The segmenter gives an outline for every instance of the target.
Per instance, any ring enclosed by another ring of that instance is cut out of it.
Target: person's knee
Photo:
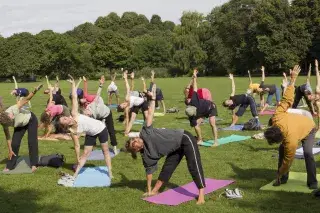
[[[308,158],[313,158],[313,154],[312,150],[304,150],[304,155],[305,159]]]

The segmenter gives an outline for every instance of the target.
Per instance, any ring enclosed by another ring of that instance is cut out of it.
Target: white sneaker
[[[236,196],[236,198],[242,198],[243,197],[241,192],[237,187],[234,191],[234,193]]]
[[[113,149],[114,155],[120,154],[119,153],[119,152],[117,148],[116,147]]]
[[[58,185],[61,185],[67,187],[72,187],[74,183],[75,179],[73,176],[69,175],[67,176],[65,176],[59,179],[58,181]]]

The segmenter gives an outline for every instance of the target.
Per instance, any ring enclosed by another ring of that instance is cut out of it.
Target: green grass
[[[248,140],[240,143],[233,143],[214,148],[200,148],[205,177],[221,179],[233,179],[237,182],[229,187],[240,187],[244,192],[244,198],[240,200],[228,200],[218,195],[224,190],[217,191],[206,196],[206,204],[202,206],[197,206],[194,200],[175,207],[153,205],[142,200],[140,196],[144,193],[146,184],[144,170],[140,157],[136,160],[132,160],[130,155],[122,153],[113,159],[113,171],[115,178],[112,182],[112,186],[108,188],[99,188],[85,189],[65,188],[57,185],[58,175],[58,170],[50,168],[40,168],[35,174],[27,175],[14,175],[8,176],[0,175],[0,212],[112,212],[195,212],[248,212],[317,212],[320,208],[320,200],[308,194],[260,191],[260,187],[272,181],[276,174],[277,160],[273,155],[277,155],[277,147],[268,145],[265,140]],[[177,78],[173,79],[157,79],[157,83],[163,90],[167,107],[178,107],[181,111],[177,114],[169,114],[164,117],[155,118],[154,127],[182,128],[193,132],[188,123],[183,123],[186,119],[184,112],[184,106],[182,92],[184,86],[190,81],[186,78]],[[210,88],[214,100],[217,104],[219,116],[225,120],[218,122],[218,127],[229,126],[232,114],[221,106],[222,100],[230,95],[231,87],[228,78],[200,78],[198,82],[200,87]],[[75,160],[72,142],[57,142],[39,141],[40,156],[55,153],[63,153],[67,159],[66,165],[61,169],[66,172],[73,173],[70,169]],[[170,183],[178,185],[186,184],[192,180],[188,172],[185,160],[183,160],[171,178]],[[45,106],[47,96],[39,92],[32,101],[33,110],[38,117]],[[9,96],[10,91],[14,85],[2,83],[0,87],[5,105],[8,106],[14,104],[14,98]],[[1,134],[1,167],[4,168],[7,155],[7,149],[4,134]],[[241,93],[246,90],[248,82],[246,78],[236,78],[237,93]],[[304,160],[295,160],[291,168],[292,171],[305,172]],[[124,144],[123,125],[116,123],[117,137],[121,148]],[[212,137],[209,125],[202,125],[204,137],[208,139]],[[20,155],[27,155],[28,151],[26,137],[21,144]],[[61,87],[66,99],[69,91],[69,84],[62,82]],[[281,78],[267,78],[267,83],[275,83],[280,84]],[[95,92],[98,85],[94,82],[90,82],[89,87],[91,92]],[[249,110],[239,122],[246,122],[251,116]],[[123,98],[124,86],[123,82],[117,81]],[[228,136],[233,132],[219,132],[219,137]],[[30,88],[36,84],[21,84],[18,86]],[[140,81],[136,80],[136,89],[141,89]],[[261,122],[266,124],[269,117],[262,117]],[[251,135],[256,132],[238,132],[244,135]],[[133,130],[138,131],[141,126],[135,125]],[[114,111],[114,119],[119,115]],[[316,157],[318,167],[320,158]],[[102,95],[106,101],[106,92]],[[94,165],[103,165],[102,161]],[[160,163],[160,169],[163,162],[163,159]],[[298,82],[302,83],[303,77]],[[154,177],[158,176],[159,170]],[[256,83],[259,79],[254,79]]]

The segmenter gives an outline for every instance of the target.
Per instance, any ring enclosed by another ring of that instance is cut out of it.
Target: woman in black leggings
[[[6,138],[8,145],[9,154],[7,163],[4,171],[8,171],[15,168],[18,157],[21,141],[26,131],[28,131],[28,142],[29,154],[31,166],[33,172],[37,169],[38,159],[38,121],[34,113],[22,108],[25,104],[29,102],[36,93],[43,85],[40,85],[24,99],[18,101],[17,104],[10,107],[6,110],[0,112],[0,123],[3,127]],[[14,131],[12,141],[10,135],[9,130],[9,126],[14,126]]]
[[[146,126],[142,128],[139,137],[133,138],[126,142],[126,149],[131,152],[134,158],[137,152],[141,152],[144,168],[145,166],[147,177],[147,187],[148,191],[143,196],[151,196],[157,194],[163,183],[168,182],[174,171],[184,156],[186,156],[187,164],[190,173],[199,190],[199,194],[197,204],[202,204],[205,202],[204,195],[205,182],[197,141],[194,136],[190,133],[181,129],[157,129],[152,127],[153,114],[155,109],[156,89],[156,85],[153,85],[152,92],[152,97],[149,108],[149,117],[148,115]],[[161,157],[167,156],[164,164],[154,188],[151,187],[152,179],[152,175],[157,168],[157,164]]]

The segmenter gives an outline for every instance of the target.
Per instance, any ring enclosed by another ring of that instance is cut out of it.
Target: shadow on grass
[[[146,190],[146,180],[130,180],[122,173],[120,173],[121,179],[121,181],[117,183],[113,183],[110,187],[111,188],[126,188],[137,189],[143,192],[147,191]],[[170,183],[165,183],[163,187],[174,188],[178,187],[178,185]],[[153,185],[154,185],[156,180],[154,180],[152,184]],[[162,191],[161,189],[160,191]]]
[[[235,173],[236,173],[234,177],[238,180],[238,179],[243,180],[261,179],[263,180],[270,181],[274,179],[275,178],[276,170],[267,169],[261,168],[257,168],[243,169],[239,167],[234,164],[229,162],[228,164],[230,165],[234,172]]]
[[[2,188],[0,188],[0,204],[1,208],[0,212],[17,212],[15,213],[21,212],[25,213],[44,212],[65,212],[70,210],[63,208],[57,204],[39,204],[42,197],[46,195],[37,191],[28,189],[24,189],[16,191],[10,192]]]
[[[269,148],[263,147],[253,147],[252,145],[244,143],[240,143],[240,145],[245,146],[250,149],[250,151],[256,152],[259,151],[278,151],[278,147],[267,147]]]

